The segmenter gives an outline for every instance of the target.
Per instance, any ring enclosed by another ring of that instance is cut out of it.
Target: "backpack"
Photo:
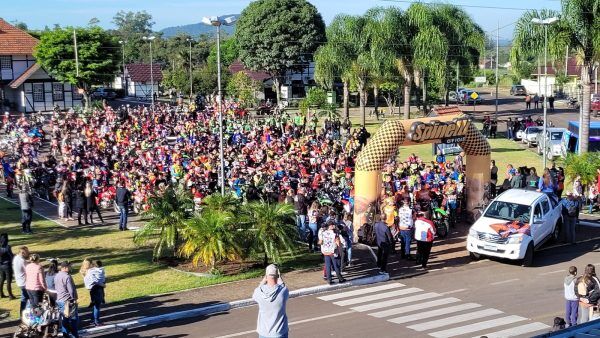
[[[568,205],[570,206],[565,209],[567,209],[567,213],[569,217],[577,217],[577,209],[576,205],[572,203],[572,204]]]

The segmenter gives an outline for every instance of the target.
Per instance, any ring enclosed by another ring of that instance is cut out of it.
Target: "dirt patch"
[[[230,276],[246,272],[263,267],[262,262],[254,261],[229,261],[218,264],[216,268],[219,272],[218,275],[226,276]],[[192,273],[207,274],[215,273],[209,267],[201,263],[197,266],[194,266],[191,261],[182,259],[180,258],[172,257],[170,258],[165,258],[160,260],[160,263],[179,270]]]

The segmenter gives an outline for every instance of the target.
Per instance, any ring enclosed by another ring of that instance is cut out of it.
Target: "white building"
[[[154,83],[154,92],[159,93],[159,84],[162,80],[163,76],[160,65],[156,63],[152,65],[152,77],[151,74],[151,69],[150,64],[128,64],[125,68],[125,85],[127,88],[126,95],[133,97],[150,97],[152,94],[152,80]]]
[[[22,112],[51,111],[56,104],[62,109],[67,109],[74,106],[81,106],[82,96],[75,87],[68,83],[58,82],[48,75],[35,61],[33,50],[39,41],[27,33],[11,25],[0,18],[0,107],[4,111]]]

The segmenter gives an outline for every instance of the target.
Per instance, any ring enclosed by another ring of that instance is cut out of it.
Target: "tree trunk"
[[[278,76],[274,76],[273,79],[273,85],[276,93],[276,97],[277,103],[278,105],[280,102],[280,88],[281,84]]]
[[[581,72],[581,77],[583,90],[582,107],[582,125],[580,126],[581,130],[581,138],[579,141],[579,148],[581,154],[588,152],[589,146],[589,132],[590,120],[591,98],[591,79],[592,71],[593,67],[591,62],[586,62],[583,66]]]
[[[359,85],[358,86],[359,96],[360,110],[362,121],[362,126],[365,127],[366,125],[366,96],[367,96],[364,82],[360,81]]]
[[[346,120],[349,120],[350,116],[349,109],[349,88],[348,81],[344,81],[343,84],[343,108]]]
[[[374,103],[374,107],[375,115],[377,120],[379,119],[378,108],[378,86],[376,85],[373,86]]]
[[[410,91],[411,89],[409,80],[407,79],[404,84],[404,108],[403,106],[404,119],[406,120],[410,119]]]
[[[266,251],[264,254],[263,263],[264,267],[267,267],[268,265],[268,257]]]

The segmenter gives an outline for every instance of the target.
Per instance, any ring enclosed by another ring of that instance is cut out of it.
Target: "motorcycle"
[[[44,299],[41,304],[34,308],[28,307],[23,311],[21,318],[21,322],[13,335],[13,338],[35,338],[42,337],[46,338],[57,337],[62,337],[60,320],[61,321],[59,307],[51,305],[48,295],[44,295]]]
[[[436,235],[440,238],[446,238],[449,233],[450,225],[449,221],[448,214],[444,209],[437,207],[432,209],[432,220],[436,228]]]

